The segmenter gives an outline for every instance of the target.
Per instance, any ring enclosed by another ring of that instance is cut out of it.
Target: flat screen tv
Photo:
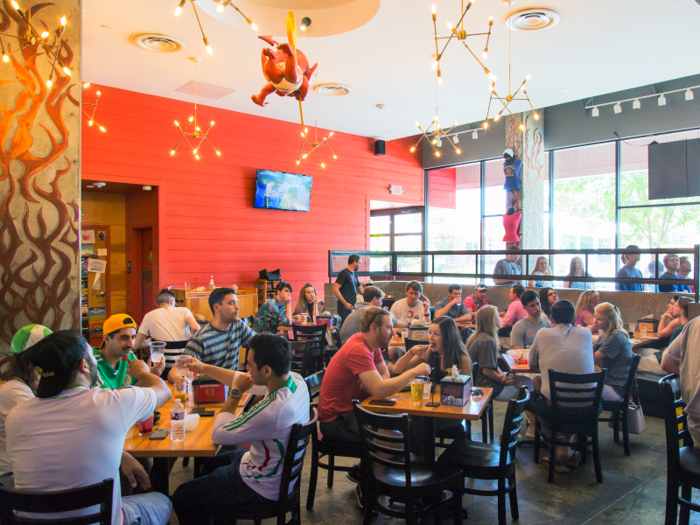
[[[312,183],[312,177],[310,176],[258,169],[257,174],[254,207],[259,208],[309,212],[310,198]]]

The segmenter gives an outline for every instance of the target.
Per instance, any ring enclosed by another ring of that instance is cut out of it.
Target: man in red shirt
[[[466,298],[464,302],[465,306],[471,313],[475,313],[482,307],[488,305],[488,303],[485,299],[488,290],[487,286],[483,283],[477,283],[474,288],[474,293]]]
[[[320,429],[324,439],[343,442],[360,443],[360,432],[353,412],[352,401],[356,399],[363,400],[370,395],[376,398],[385,398],[398,392],[416,376],[430,375],[431,367],[423,363],[391,379],[380,349],[388,348],[394,332],[390,313],[378,307],[369,307],[363,312],[360,322],[361,332],[351,336],[330,362],[326,370],[320,392],[319,409]]]

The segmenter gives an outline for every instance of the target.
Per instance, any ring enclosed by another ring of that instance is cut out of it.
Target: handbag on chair
[[[637,405],[632,401],[628,401],[629,403],[627,414],[628,431],[629,433],[638,435],[645,431],[645,419],[641,405]],[[613,420],[608,423],[609,428],[614,428]]]

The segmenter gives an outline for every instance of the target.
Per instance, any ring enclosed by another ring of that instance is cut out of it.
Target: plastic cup
[[[156,341],[150,343],[151,361],[154,363],[161,363],[164,359],[164,351],[166,344],[165,342]]]
[[[639,327],[642,337],[646,337],[647,333],[647,325],[648,324],[644,323],[639,326]]]
[[[301,314],[302,318],[302,324],[307,324],[308,322],[308,313],[303,313]]]
[[[411,390],[412,406],[422,406],[424,387],[424,383],[419,380],[415,380],[411,382]]]
[[[633,335],[635,333],[636,323],[629,323],[629,333],[630,331]]]
[[[151,434],[153,429],[154,417],[152,413],[145,421],[138,421],[138,429],[140,437],[146,436]]]

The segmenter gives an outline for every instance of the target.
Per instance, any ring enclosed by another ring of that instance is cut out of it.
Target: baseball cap
[[[510,148],[508,148],[504,150],[503,155],[509,155],[510,157],[514,157],[514,153],[512,149]]]
[[[11,355],[16,356],[37,343],[47,336],[53,333],[49,328],[38,324],[31,324],[22,328],[16,332],[12,339],[11,346]]]
[[[123,328],[131,327],[138,330],[138,326],[131,316],[127,314],[114,314],[107,319],[103,324],[103,334],[107,335],[117,331]]]
[[[479,283],[475,285],[474,290],[479,291],[485,291],[489,288],[483,283]]]
[[[32,362],[40,377],[37,389],[37,398],[49,398],[57,395],[66,388],[76,365],[86,356],[86,342],[76,331],[62,330],[47,336],[34,346],[32,353]]]

